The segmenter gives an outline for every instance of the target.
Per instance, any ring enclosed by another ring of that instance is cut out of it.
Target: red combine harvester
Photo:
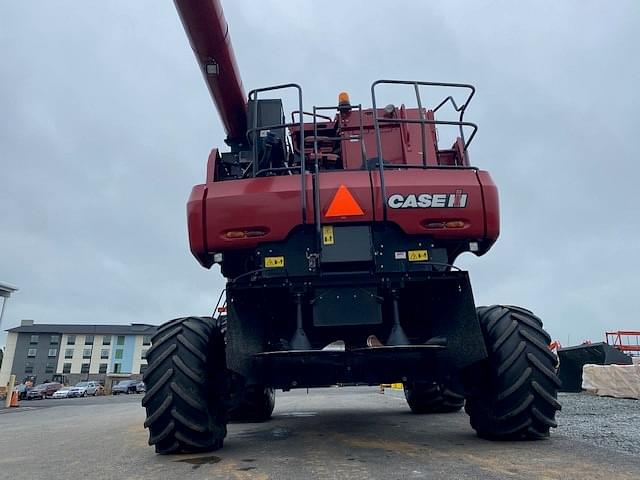
[[[151,443],[158,453],[220,449],[229,419],[268,420],[274,407],[274,390],[349,384],[370,385],[402,381],[409,406],[414,413],[458,411],[464,403],[474,429],[483,437],[502,439],[547,437],[557,409],[556,357],[547,347],[550,341],[541,321],[528,310],[511,306],[475,307],[468,274],[453,265],[460,253],[485,254],[499,237],[498,193],[489,173],[469,164],[468,147],[478,127],[463,118],[475,90],[472,85],[379,79],[371,86],[371,109],[351,102],[347,93],[340,93],[338,105],[304,110],[301,86],[293,83],[244,92],[219,0],[175,0],[177,9],[226,131],[229,153],[213,149],[208,159],[205,182],[193,188],[187,207],[191,252],[206,269],[217,263],[226,279],[227,318],[189,317],[172,320],[159,328],[147,357],[145,408]],[[388,84],[410,88],[418,107],[377,105],[378,90]],[[420,92],[444,87],[465,93],[463,103],[450,95],[427,107]],[[439,148],[437,126],[455,128],[460,134],[450,148]],[[289,91],[297,96],[297,109],[285,116],[281,93]],[[452,106],[456,113],[455,121],[438,120],[435,114]]]

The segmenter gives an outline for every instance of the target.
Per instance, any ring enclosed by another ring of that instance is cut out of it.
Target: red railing
[[[606,342],[624,353],[627,353],[631,355],[640,355],[640,331],[614,331],[610,332],[606,332]]]

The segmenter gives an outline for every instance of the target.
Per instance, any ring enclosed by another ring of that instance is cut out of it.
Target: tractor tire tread
[[[470,416],[471,425],[481,437],[501,440],[524,439],[538,439],[548,437],[550,428],[556,427],[555,414],[561,407],[557,399],[557,393],[560,383],[555,370],[557,358],[547,347],[550,336],[544,330],[540,319],[528,310],[520,307],[494,305],[487,307],[478,307],[477,312],[489,354],[488,358],[476,367],[475,384],[468,386],[465,409]]]
[[[413,414],[446,413],[450,413],[458,411],[464,406],[464,396],[457,393],[443,384],[436,383],[425,385],[405,384],[404,392],[406,400]]]
[[[143,376],[147,389],[142,401],[147,413],[147,417],[144,426],[149,429],[149,444],[154,446],[158,454],[208,451],[221,448],[226,434],[227,419],[225,382],[220,380],[227,374],[224,358],[219,351],[224,349],[224,340],[220,331],[212,326],[211,320],[205,317],[186,317],[172,320],[159,328],[158,333],[152,337],[152,344],[147,353],[148,367]]]

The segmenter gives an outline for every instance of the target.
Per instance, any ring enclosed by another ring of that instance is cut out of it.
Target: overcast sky
[[[246,90],[270,84],[296,82],[303,86],[307,106],[334,104],[338,91],[349,90],[353,102],[370,104],[369,85],[379,77],[475,83],[478,93],[466,117],[481,127],[471,149],[472,163],[490,171],[501,192],[502,231],[499,241],[485,257],[464,256],[459,263],[471,272],[477,304],[512,303],[530,308],[541,316],[552,335],[564,344],[601,339],[606,329],[639,329],[640,216],[638,210],[640,71],[640,1],[469,2],[222,0]],[[100,1],[0,1],[0,279],[21,288],[8,303],[2,329],[13,327],[25,317],[43,323],[161,323],[178,315],[210,313],[224,282],[217,268],[205,271],[190,255],[186,235],[185,204],[192,185],[202,182],[209,148],[223,145],[224,135],[171,0]]]

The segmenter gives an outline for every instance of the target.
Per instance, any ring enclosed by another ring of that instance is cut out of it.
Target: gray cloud
[[[500,189],[503,227],[501,239],[486,257],[463,257],[459,263],[471,271],[478,303],[517,303],[541,314],[553,336],[564,342],[600,338],[605,329],[638,327],[636,296],[640,259],[633,241],[640,236],[636,203],[638,165],[634,117],[639,103],[640,67],[636,59],[640,35],[640,11],[637,2],[370,2],[224,1],[245,88],[292,81],[303,85],[307,105],[333,103],[339,90],[349,90],[354,101],[369,104],[369,84],[378,77],[470,82],[479,90],[468,116],[481,127],[471,151],[473,163],[490,171]],[[3,328],[15,326],[22,317],[44,322],[158,323],[183,313],[209,313],[224,282],[217,271],[204,271],[190,256],[186,239],[185,204],[191,186],[202,181],[208,149],[223,145],[223,133],[171,2],[129,2],[4,2],[0,8],[0,186],[0,278],[22,287],[8,305]]]

